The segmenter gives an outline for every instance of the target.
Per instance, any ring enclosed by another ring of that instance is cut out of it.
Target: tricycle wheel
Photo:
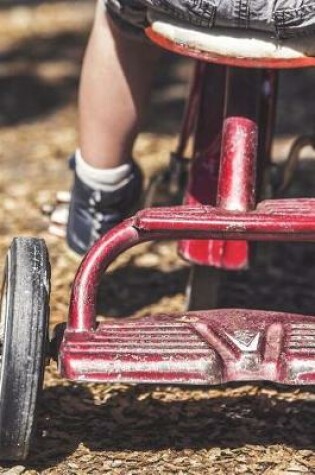
[[[219,296],[224,271],[221,269],[213,267],[195,264],[191,266],[190,274],[186,290],[186,306],[187,310],[205,310],[218,308]]]
[[[47,248],[43,240],[30,238],[14,238],[8,252],[2,288],[0,319],[0,344],[1,358],[0,381],[0,460],[24,460],[28,453],[34,427],[37,397],[43,381],[45,345],[47,341],[49,310],[50,278],[50,268]]]

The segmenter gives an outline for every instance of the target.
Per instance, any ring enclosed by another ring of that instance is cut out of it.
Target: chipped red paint
[[[182,55],[190,57],[197,60],[217,64],[237,67],[252,68],[277,69],[289,69],[311,67],[315,67],[315,57],[305,57],[293,59],[248,58],[222,56],[214,53],[201,51],[194,48],[191,48],[183,44],[176,43],[153,31],[152,27],[146,27],[145,32],[149,39],[161,47],[172,52]]]
[[[117,256],[129,248],[139,243],[151,240],[188,238],[193,239],[215,239],[225,237],[229,239],[263,241],[315,241],[315,199],[286,199],[284,200],[268,200],[260,203],[256,209],[249,212],[229,211],[209,206],[200,206],[190,207],[186,206],[154,208],[143,210],[113,229],[99,240],[92,248],[81,263],[73,285],[68,326],[72,331],[87,331],[95,329],[96,301],[97,290],[102,275]]]
[[[197,121],[192,166],[184,203],[188,205],[217,205],[223,208],[232,206],[231,200],[236,200],[235,191],[237,187],[241,194],[240,182],[251,183],[251,205],[238,202],[237,209],[245,210],[254,205],[254,194],[257,147],[257,137],[254,138],[253,131],[246,135],[246,140],[241,143],[236,134],[238,130],[244,130],[244,121],[249,120],[253,129],[257,128],[256,123],[269,119],[267,124],[259,124],[262,130],[270,131],[272,124],[268,115],[262,112],[266,110],[266,76],[258,70],[247,71],[215,65],[205,65],[202,70],[198,69],[197,74],[203,78],[198,81],[201,85],[201,95]],[[202,265],[207,265],[229,270],[239,270],[247,268],[249,264],[249,253],[247,241],[232,242],[219,240],[213,241],[184,240],[179,243],[179,251],[182,257],[190,262]],[[227,195],[221,200],[219,195],[225,189],[230,195],[227,202]],[[234,130],[226,124],[222,140],[222,127],[224,123],[233,124]],[[228,171],[234,167],[238,169],[238,174],[233,174]],[[221,157],[221,170],[219,178],[220,155]],[[270,88],[269,95],[274,91]],[[238,143],[237,148],[233,145]]]
[[[93,332],[81,332],[67,331],[60,350],[60,368],[62,376],[72,380],[88,382],[162,383],[207,385],[224,383],[232,381],[252,381],[265,380],[288,384],[309,384],[315,381],[315,326],[314,317],[272,312],[230,309],[202,312],[193,312],[177,315],[159,315],[133,320],[124,320],[102,323]]]
[[[244,211],[253,209],[255,205],[256,165],[258,141],[258,129],[256,123],[249,119],[240,117],[230,117],[224,121],[222,141],[223,145],[221,154],[219,178],[217,198],[217,206],[222,209],[237,211]]]
[[[194,141],[193,159],[187,188],[184,200],[185,205],[216,205],[221,146],[223,116],[225,105],[227,68],[215,65],[203,64],[202,70],[198,65],[196,72],[200,89],[200,96]],[[227,269],[242,269],[248,265],[247,244],[243,242],[231,242],[219,240],[184,240],[179,242],[179,253],[186,260],[192,263],[219,267]]]
[[[199,63],[177,151],[179,156],[183,154],[190,135],[196,126],[194,158],[184,205],[175,207],[155,208],[143,210],[113,229],[99,240],[88,253],[79,268],[73,284],[68,322],[59,353],[59,366],[63,376],[76,381],[149,383],[218,384],[230,381],[245,381],[266,380],[289,384],[315,384],[315,317],[274,312],[231,309],[196,312],[177,315],[158,315],[137,319],[127,319],[96,323],[96,298],[102,275],[119,254],[139,243],[150,240],[171,239],[181,240],[181,253],[190,260],[211,263],[223,268],[243,268],[248,260],[248,241],[315,241],[315,199],[294,199],[268,200],[258,203],[264,170],[269,161],[274,119],[277,77],[274,71],[244,70]]]

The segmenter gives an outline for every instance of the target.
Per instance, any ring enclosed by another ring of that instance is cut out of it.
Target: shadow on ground
[[[22,123],[31,119],[36,119],[55,111],[67,104],[76,100],[81,60],[88,35],[88,30],[83,30],[48,35],[35,35],[29,39],[17,42],[7,50],[1,51],[0,58],[0,125],[4,126]],[[193,61],[166,52],[158,66],[151,103],[144,126],[145,131],[160,133],[178,133],[186,95],[188,90],[187,84],[192,74]],[[315,74],[314,69],[286,71],[281,73],[278,115],[278,133],[288,135],[313,132],[315,120],[315,107],[311,107]],[[40,66],[44,71],[46,64],[60,63],[60,61],[69,63],[57,74],[53,74],[53,78],[43,76],[39,71]]]
[[[59,109],[65,105],[76,100],[78,82],[79,66],[81,62],[82,50],[87,38],[87,34],[75,33],[61,33],[50,37],[36,36],[15,45],[10,49],[1,53],[0,62],[3,71],[0,75],[0,126],[10,126],[38,119]],[[58,71],[54,72],[55,63],[61,61],[65,63]],[[73,68],[66,67],[66,62],[73,63]]]
[[[233,272],[225,273],[224,283],[221,287],[219,307],[242,307],[310,314],[314,314],[315,292],[313,284],[315,280],[315,251],[313,243],[252,243],[252,264],[249,270],[241,272]],[[131,259],[128,265],[106,274],[102,280],[99,295],[99,313],[108,316],[127,316],[136,312],[142,308],[157,303],[162,297],[170,297],[184,292],[189,273],[189,267],[179,268],[165,272],[155,268],[136,266]],[[296,170],[295,178],[283,198],[313,197],[315,189],[315,164],[313,160],[303,159]],[[156,253],[156,246],[153,242],[146,252]],[[280,175],[284,167],[278,165]]]
[[[131,263],[104,276],[100,287],[98,311],[99,315],[114,317],[125,317],[135,313],[143,308],[158,302],[162,297],[171,297],[183,292],[188,278],[189,268],[183,268],[165,272],[157,269],[135,266]],[[152,253],[156,246],[152,245]]]
[[[7,126],[20,124],[28,121],[38,119],[55,111],[70,103],[76,103],[78,82],[83,53],[88,37],[88,30],[75,32],[63,32],[46,36],[38,35],[14,44],[10,49],[0,51],[0,126]],[[153,105],[148,112],[145,130],[152,132],[171,133],[177,133],[184,104],[187,80],[191,73],[191,64],[185,60],[166,52],[161,61],[156,78],[152,99]]]
[[[314,450],[314,405],[309,401],[289,401],[278,399],[275,394],[275,387],[270,385],[261,385],[256,388],[265,388],[266,392],[249,395],[233,395],[236,384],[226,386],[232,390],[229,396],[212,397],[192,400],[186,398],[182,400],[168,401],[159,400],[152,392],[152,388],[146,386],[126,387],[124,391],[113,391],[110,398],[104,403],[95,404],[88,388],[79,386],[63,387],[59,386],[47,389],[43,392],[39,422],[39,430],[44,436],[38,438],[35,443],[36,451],[31,454],[27,467],[39,470],[54,465],[75,451],[80,442],[92,451],[155,451],[165,449],[185,450],[208,449],[212,447],[226,448],[230,450],[248,445],[268,446],[274,444],[286,445],[296,449]],[[282,393],[287,390],[281,388]]]

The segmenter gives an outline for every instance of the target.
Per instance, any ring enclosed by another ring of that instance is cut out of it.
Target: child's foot
[[[117,189],[109,191],[104,191],[90,187],[81,180],[75,171],[75,178],[71,196],[68,221],[67,226],[67,242],[70,248],[77,253],[82,254],[86,253],[93,244],[104,234],[131,214],[138,203],[142,190],[142,174],[138,166],[133,162],[130,175],[123,185]]]

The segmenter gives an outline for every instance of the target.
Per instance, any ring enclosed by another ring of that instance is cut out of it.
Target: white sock
[[[76,149],[75,162],[76,172],[81,181],[91,188],[97,190],[109,192],[117,190],[127,184],[132,179],[132,163],[127,163],[114,168],[104,169],[99,169],[88,164],[83,158],[79,149]]]

